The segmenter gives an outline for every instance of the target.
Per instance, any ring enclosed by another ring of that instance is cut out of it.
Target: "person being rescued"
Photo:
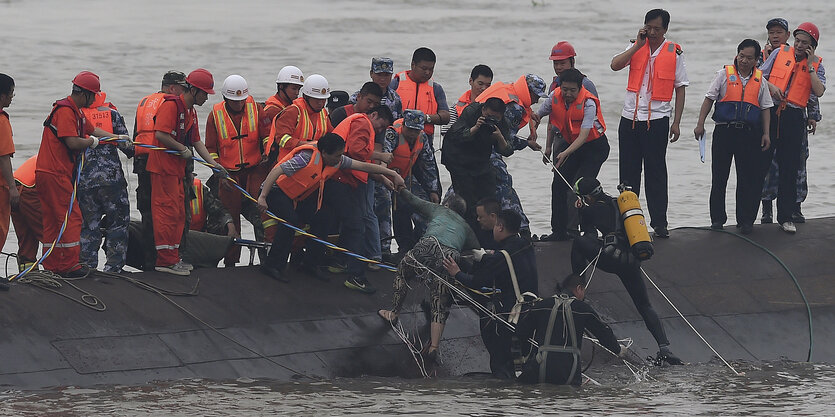
[[[470,273],[463,272],[452,257],[444,258],[444,266],[447,272],[463,285],[470,288],[491,287],[501,291],[492,295],[493,311],[513,324],[519,313],[514,307],[523,301],[523,294],[535,295],[538,291],[538,278],[534,248],[529,241],[519,236],[521,217],[517,212],[511,209],[500,210],[492,229],[493,238],[498,244],[497,249],[484,254],[483,250],[476,253],[477,262]],[[480,325],[482,339],[490,355],[490,366],[493,376],[502,379],[510,379],[515,376],[515,372],[511,350],[512,342],[512,332],[506,324],[490,316],[480,314]]]
[[[544,299],[537,300],[522,310],[515,333],[522,344],[522,354],[525,359],[518,381],[524,383],[547,383],[565,385],[580,385],[581,381],[582,367],[580,354],[585,330],[598,339],[600,344],[621,358],[630,358],[629,349],[625,346],[621,346],[610,327],[602,321],[592,307],[584,301],[586,284],[582,276],[571,272],[560,284],[558,294]],[[536,346],[528,340],[536,341]]]

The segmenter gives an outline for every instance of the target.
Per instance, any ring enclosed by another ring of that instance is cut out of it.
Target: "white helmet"
[[[330,97],[330,89],[326,78],[318,74],[313,74],[306,79],[300,90],[301,93],[306,96],[317,99],[326,99]]]
[[[224,81],[222,87],[222,96],[227,99],[238,101],[247,99],[249,96],[248,85],[245,79],[239,75],[229,75]]]
[[[304,84],[304,76],[301,70],[294,66],[285,66],[279,71],[276,82],[278,84],[291,84],[300,85],[300,86]]]

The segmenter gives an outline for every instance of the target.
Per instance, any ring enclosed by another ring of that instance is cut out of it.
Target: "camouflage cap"
[[[171,71],[166,72],[162,79],[162,85],[185,85],[186,81],[186,76],[183,72],[177,71]]]
[[[777,17],[779,18],[773,18],[768,21],[766,25],[766,29],[768,30],[769,29],[773,26],[778,26],[782,28],[787,32],[789,31],[789,25],[786,19]]]
[[[529,88],[532,92],[542,98],[548,97],[546,90],[547,86],[545,82],[542,78],[537,75],[533,74],[526,74],[526,81]]]
[[[372,57],[371,71],[374,73],[393,73],[393,61],[391,58],[383,57]]]
[[[411,129],[415,129],[420,130],[424,129],[425,121],[425,115],[422,111],[414,109],[406,109],[403,113],[404,126]]]

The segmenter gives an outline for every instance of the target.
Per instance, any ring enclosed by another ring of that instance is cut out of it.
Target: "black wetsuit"
[[[642,278],[641,263],[632,253],[629,247],[627,239],[623,231],[623,223],[619,213],[616,209],[616,198],[606,195],[602,199],[580,209],[580,220],[583,231],[600,231],[604,238],[611,233],[616,234],[619,242],[618,247],[623,255],[619,260],[602,253],[596,267],[604,271],[615,274],[619,277],[646,325],[661,348],[670,344],[658,316],[651,305],[648,295],[646,286]],[[595,237],[585,235],[579,238],[574,239],[571,252],[572,269],[574,273],[581,273],[598,253],[603,245],[603,241]]]
[[[531,308],[523,313],[517,326],[517,335],[523,347],[523,354],[531,349],[518,380],[525,383],[544,383],[580,385],[582,368],[578,355],[575,362],[575,357],[573,353],[549,351],[545,359],[545,376],[540,380],[540,373],[542,356],[538,356],[539,349],[526,341],[533,337],[539,346],[545,346],[545,338],[555,302],[554,296],[536,302]],[[582,345],[582,335],[587,329],[605,347],[615,353],[620,353],[620,346],[611,328],[602,322],[591,306],[580,300],[572,299],[570,306],[572,313],[577,353]],[[564,306],[559,306],[551,331],[550,346],[571,347],[572,342],[565,321],[563,320]]]
[[[505,250],[510,254],[518,282],[520,293],[531,292],[535,294],[538,290],[538,279],[534,249],[530,242],[515,234],[499,242],[495,253],[484,255],[480,262],[476,263],[471,274],[460,272],[456,275],[456,279],[470,288],[494,287],[500,289],[502,293],[492,298],[497,313],[507,320],[507,314],[517,302],[515,292],[505,257],[499,250]],[[481,335],[486,348],[490,354],[490,365],[493,375],[500,378],[512,378],[514,374],[513,358],[511,353],[512,333],[505,325],[480,312]]]

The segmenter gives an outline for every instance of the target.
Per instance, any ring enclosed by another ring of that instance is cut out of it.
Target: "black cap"
[[[789,32],[789,26],[787,20],[783,18],[773,18],[768,21],[766,28],[767,30],[776,25],[782,27],[785,31]]]
[[[593,195],[603,191],[600,183],[597,179],[589,177],[582,177],[576,181],[574,186],[574,190],[577,195],[583,196],[588,195]]]
[[[331,94],[327,102],[327,107],[330,112],[349,103],[349,94],[344,91],[338,90],[336,91],[331,91]]]
[[[169,71],[165,73],[162,79],[162,85],[186,85],[186,76],[183,72],[175,71]]]

